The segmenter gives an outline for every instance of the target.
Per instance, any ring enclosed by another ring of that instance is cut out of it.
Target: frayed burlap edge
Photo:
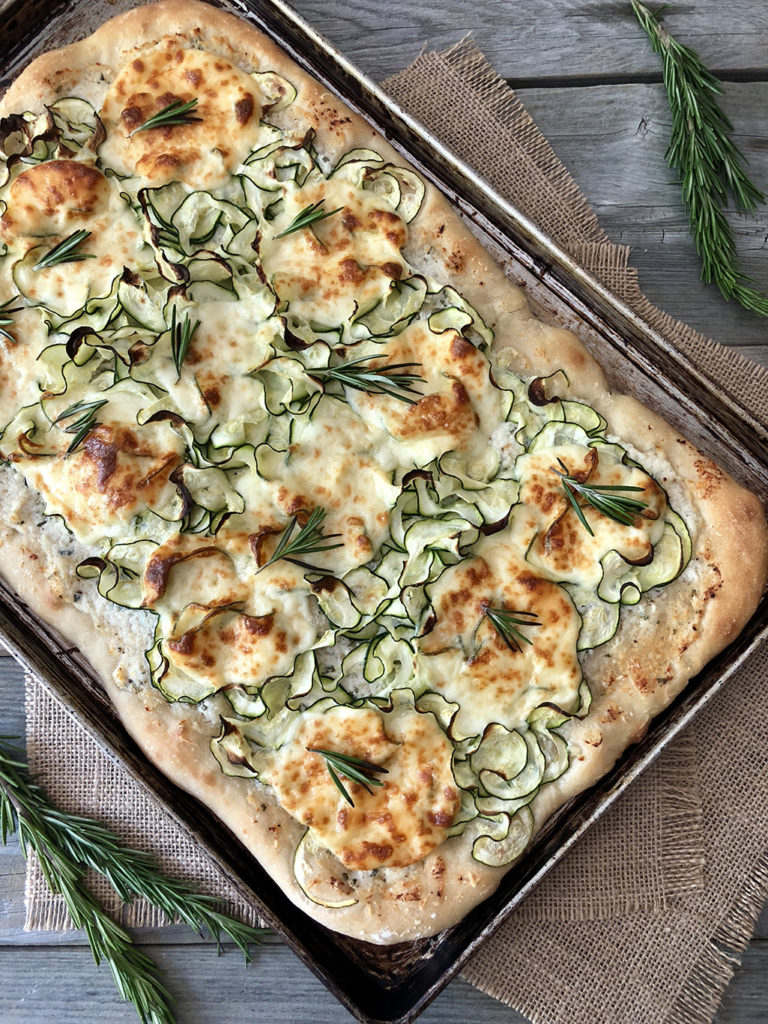
[[[256,927],[261,923],[253,910],[236,892],[217,867],[179,829],[158,803],[142,791],[78,724],[64,704],[38,680],[25,673],[25,707],[27,722],[27,751],[31,774],[39,781],[54,804],[64,812],[85,815],[105,823],[127,846],[150,852],[166,875],[187,880],[195,891],[214,897],[217,907]],[[34,854],[27,861],[25,895],[25,930],[70,930],[73,926],[63,898],[51,893]],[[107,911],[126,927],[158,927],[170,923],[165,913],[141,898],[124,905],[106,880],[96,872],[89,872],[86,878],[89,889]],[[51,755],[50,733],[62,740],[54,759]]]
[[[741,957],[752,937],[763,906],[768,898],[768,851],[755,865],[740,894],[699,956],[664,1024],[709,1024],[716,1013],[726,990],[741,962]]]

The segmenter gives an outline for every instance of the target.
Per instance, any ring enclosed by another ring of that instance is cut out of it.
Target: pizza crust
[[[589,403],[606,417],[617,437],[631,439],[630,452],[652,471],[692,527],[694,556],[684,575],[660,591],[641,616],[642,605],[625,614],[617,637],[584,658],[594,695],[593,712],[584,720],[573,719],[563,728],[573,751],[571,768],[558,781],[542,787],[533,805],[537,828],[560,805],[608,771],[625,747],[641,738],[651,717],[668,704],[694,674],[738,634],[760,599],[768,572],[768,532],[760,503],[677,434],[665,421],[630,397],[610,393],[602,370],[573,333],[544,323],[532,315],[522,290],[511,283],[442,197],[428,184],[424,205],[411,225],[406,255],[415,266],[449,281],[495,328],[497,349],[508,348],[513,370],[544,375],[564,368],[570,381],[569,395]],[[219,730],[213,701],[210,720],[167,703],[155,689],[114,685],[114,673],[124,681],[130,618],[119,609],[76,608],[72,597],[75,586],[40,535],[26,523],[3,518],[0,570],[24,600],[82,650],[96,669],[128,729],[156,765],[176,783],[210,806],[300,907],[328,927],[378,944],[429,936],[454,923],[496,887],[504,871],[475,863],[461,837],[446,841],[416,865],[351,875],[356,904],[330,910],[308,900],[293,879],[292,854],[305,829],[279,807],[261,784],[223,776],[209,755],[209,741]],[[404,161],[371,127],[306,75],[258,31],[231,16],[194,0],[168,0],[120,15],[83,41],[36,59],[9,89],[0,106],[0,115],[18,108],[35,109],[74,90],[98,105],[119,67],[161,36],[178,34],[248,70],[277,71],[299,87],[296,102],[273,118],[282,127],[314,126],[331,161],[351,148],[372,146],[387,160]],[[104,643],[116,623],[126,641]]]

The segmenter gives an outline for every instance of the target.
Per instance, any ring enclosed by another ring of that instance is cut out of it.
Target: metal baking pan
[[[497,892],[453,927],[430,939],[385,948],[355,941],[318,926],[295,907],[215,815],[175,787],[149,763],[122,727],[87,662],[26,608],[0,579],[0,634],[14,655],[71,707],[80,723],[217,863],[240,893],[358,1019],[373,1024],[406,1024],[416,1018],[483,942],[605,810],[721,688],[768,633],[768,597],[737,640],[694,679],[676,701],[653,721],[644,741],[628,750],[608,777],[561,809],[550,821],[521,862],[506,874]],[[442,190],[480,238],[544,314],[575,329],[603,365],[613,386],[631,393],[661,413],[674,426],[768,504],[768,431],[628,308],[400,108],[281,0],[225,0],[216,4],[256,24],[302,66],[354,108]],[[109,8],[83,0],[65,4],[42,0],[12,0],[4,11],[4,30],[0,48],[0,94],[34,55],[84,36],[109,15],[136,5],[132,0],[113,0]]]

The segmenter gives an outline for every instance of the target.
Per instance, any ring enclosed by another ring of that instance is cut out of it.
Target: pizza
[[[573,332],[540,319],[446,201],[373,130],[252,27],[192,0],[169,0],[116,17],[79,44],[38,57],[7,92],[0,109],[0,570],[20,596],[89,658],[129,730],[155,765],[212,809],[307,914],[332,929],[382,945],[435,934],[489,895],[554,811],[603,775],[685,685],[747,622],[765,586],[768,555],[766,524],[758,502],[651,410],[610,388],[600,367]]]

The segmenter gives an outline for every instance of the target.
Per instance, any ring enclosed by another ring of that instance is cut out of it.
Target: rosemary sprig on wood
[[[259,571],[280,560],[284,559],[309,570],[314,570],[317,568],[307,564],[297,557],[338,548],[343,546],[343,542],[323,543],[341,535],[339,534],[326,535],[322,533],[321,526],[326,517],[326,511],[320,507],[313,509],[304,526],[302,526],[294,537],[293,532],[298,523],[298,517],[294,515],[283,532],[271,557],[260,567]]]
[[[61,428],[67,433],[75,435],[67,450],[66,455],[73,453],[91,430],[98,425],[95,418],[98,410],[107,404],[107,399],[76,403],[70,406],[53,421],[54,427],[64,421],[77,417],[69,426]]]
[[[323,210],[325,200],[321,199],[315,203],[307,206],[298,213],[285,230],[274,236],[276,239],[284,237],[288,235],[329,217],[343,210],[343,207],[327,212]]]
[[[75,926],[84,929],[97,964],[107,962],[121,997],[133,1003],[142,1024],[175,1024],[169,994],[159,979],[157,966],[135,946],[129,934],[112,920],[85,887],[84,874],[89,867],[103,874],[124,902],[141,895],[172,918],[179,918],[197,931],[207,929],[220,945],[222,935],[229,936],[250,960],[250,945],[257,944],[264,933],[215,910],[212,898],[196,894],[185,882],[164,877],[148,854],[126,848],[110,831],[91,819],[65,814],[50,805],[42,789],[29,778],[27,766],[0,742],[0,836],[5,845],[9,836],[17,831],[23,855],[35,852],[50,890],[63,896]]]
[[[488,607],[484,610],[484,616],[490,621],[502,639],[513,652],[522,653],[521,643],[532,645],[533,641],[522,632],[520,627],[536,627],[542,625],[535,613],[531,612]]]
[[[172,310],[170,334],[172,355],[177,372],[177,380],[181,374],[181,368],[185,359],[193,336],[200,324],[199,320],[192,326],[188,312],[185,312],[183,323],[177,320],[176,306]]]
[[[0,337],[7,339],[10,343],[15,343],[15,339],[5,328],[13,326],[15,322],[12,316],[22,310],[23,306],[12,306],[13,303],[18,301],[20,297],[18,294],[0,305]]]
[[[372,795],[371,786],[383,786],[382,781],[376,778],[376,774],[388,774],[388,770],[371,762],[351,755],[318,748],[306,748],[310,752],[317,753],[325,759],[328,771],[335,785],[346,801],[354,808],[354,803],[349,793],[341,780],[340,776],[359,783]]]
[[[381,366],[372,366],[371,361],[381,357],[375,355],[364,355],[332,366],[315,368],[308,371],[309,375],[322,382],[331,380],[336,381],[347,387],[370,394],[384,394],[413,406],[422,396],[420,392],[415,389],[414,385],[425,380],[420,374],[409,372],[415,367],[422,368],[422,364],[415,362],[394,363]]]
[[[725,215],[729,193],[733,196],[737,210],[742,213],[752,212],[764,199],[763,193],[750,181],[743,168],[745,158],[730,137],[734,127],[715,99],[724,92],[721,82],[706,67],[697,53],[673,38],[660,22],[661,11],[652,11],[640,0],[631,0],[633,12],[649,38],[653,49],[662,59],[664,81],[672,114],[672,133],[666,156],[668,164],[679,176],[693,240],[702,262],[701,278],[706,283],[714,282],[726,300],[734,300],[760,316],[768,316],[768,297],[753,287],[753,282],[739,269],[734,232]]]
[[[192,115],[191,112],[197,110],[198,98],[194,98],[186,103],[180,99],[176,99],[131,131],[128,136],[129,138],[139,132],[161,127],[193,124],[201,121],[204,119]]]
[[[81,229],[74,232],[55,246],[33,266],[33,270],[37,271],[49,268],[59,264],[84,261],[86,259],[96,258],[94,254],[78,252],[79,247],[91,236],[91,232]]]
[[[643,514],[648,507],[646,503],[630,497],[624,492],[644,492],[644,487],[628,485],[602,485],[583,482],[571,475],[562,460],[558,458],[559,468],[552,466],[552,471],[561,477],[563,491],[582,524],[591,536],[595,536],[584,514],[583,508],[578,499],[581,498],[585,503],[615,522],[629,526],[635,525],[637,517]]]

